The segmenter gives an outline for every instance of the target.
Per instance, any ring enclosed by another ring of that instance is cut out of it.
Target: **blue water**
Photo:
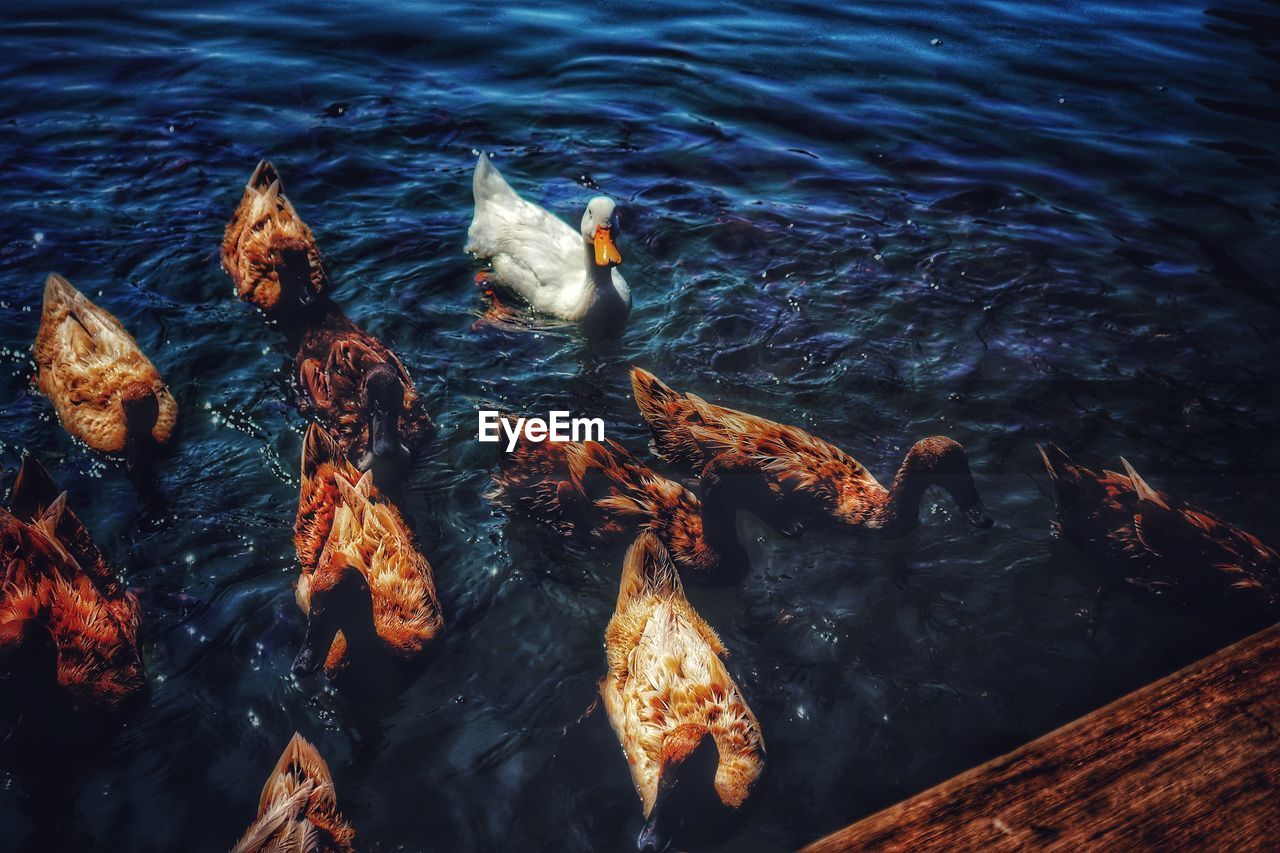
[[[236,2],[198,13],[167,4],[6,2],[0,21],[0,458],[8,483],[24,450],[39,455],[144,604],[143,649],[154,688],[149,706],[102,755],[68,768],[55,802],[0,774],[0,849],[226,850],[252,819],[263,778],[295,729],[321,747],[363,849],[625,849],[642,823],[625,764],[601,711],[578,723],[604,670],[602,634],[615,600],[620,552],[571,549],[482,499],[494,450],[474,442],[477,407],[538,412],[554,407],[606,417],[610,434],[641,453],[646,441],[625,378],[633,363],[706,398],[803,426],[848,449],[886,480],[914,439],[941,432],[964,442],[996,528],[975,532],[943,496],[929,495],[917,534],[887,545],[817,531],[790,542],[742,520],[754,571],[738,588],[689,593],[731,651],[731,666],[763,725],[771,764],[743,826],[723,849],[791,848],[1016,746],[1245,633],[1149,597],[1118,595],[1086,631],[1102,571],[1049,533],[1052,509],[1033,444],[1051,439],[1092,464],[1125,456],[1156,485],[1203,504],[1276,543],[1277,307],[1280,45],[1275,4],[948,3],[720,4],[559,3],[508,11],[491,4]],[[403,356],[442,431],[411,477],[407,508],[439,584],[449,630],[443,657],[391,706],[363,707],[288,672],[301,637],[291,539],[303,422],[290,404],[284,340],[235,299],[216,258],[223,227],[254,164],[270,156],[325,252],[341,306]],[[475,150],[487,150],[520,191],[575,221],[595,186],[623,204],[625,268],[636,309],[620,341],[590,345],[568,330],[491,325],[463,247]],[[150,488],[73,442],[28,385],[43,277],[56,269],[117,315],[154,359],[182,405],[178,443]]]

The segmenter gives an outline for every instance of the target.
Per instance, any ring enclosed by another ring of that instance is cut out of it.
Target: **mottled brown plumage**
[[[768,517],[782,498],[781,490],[754,463],[738,454],[725,454],[709,461],[703,469],[701,500],[685,486],[654,473],[617,442],[530,442],[522,436],[514,450],[501,456],[491,498],[545,523],[563,535],[609,542],[644,529],[656,534],[681,570],[693,570],[692,578],[703,582],[734,580],[747,569],[746,554],[736,534],[736,514],[741,508]]]
[[[1104,469],[1101,474],[1073,462],[1063,450],[1051,445],[1039,449],[1054,486],[1061,533],[1095,559],[1119,571],[1124,581],[1151,590],[1168,589],[1187,598],[1280,617],[1280,554],[1253,535],[1200,508],[1151,488],[1123,458],[1124,474]]]
[[[140,451],[153,443],[164,443],[170,439],[177,419],[178,406],[157,371],[116,318],[89,300],[65,279],[53,273],[47,277],[42,317],[34,348],[39,390],[51,400],[63,426],[73,435],[100,452]]]
[[[670,840],[671,817],[677,810],[672,797],[686,798],[700,786],[712,785],[721,803],[734,809],[741,807],[765,767],[765,748],[760,726],[721,659],[727,654],[719,637],[688,603],[678,574],[664,546],[654,534],[642,530],[625,557],[617,605],[604,637],[609,670],[599,687],[612,727],[619,738],[649,825],[640,837],[656,846]],[[686,778],[687,760],[706,740],[710,741],[717,753],[713,778]]]
[[[256,819],[233,849],[231,853],[353,853],[355,832],[338,808],[336,794],[328,766],[314,746],[295,733],[269,776],[263,789]]]
[[[314,236],[283,192],[281,179],[271,163],[263,159],[257,166],[246,185],[242,198],[225,230],[221,251],[222,266],[232,280],[238,297],[270,314],[293,311],[329,290],[329,283]]]
[[[323,425],[355,465],[364,472],[377,464],[390,473],[402,473],[415,453],[435,435],[435,427],[412,380],[399,358],[378,339],[359,328],[334,307],[302,332],[294,364],[299,390],[299,411]],[[383,470],[376,474],[382,481]]]
[[[146,682],[138,647],[140,609],[136,597],[120,585],[79,519],[67,506],[65,492],[60,494],[47,473],[34,459],[27,457],[15,482],[9,510],[0,508],[0,673],[5,683],[0,688],[0,717],[13,717],[22,726],[38,726],[53,719],[70,721],[94,732],[117,721],[145,695]],[[58,739],[65,740],[72,732],[57,731]]]
[[[369,473],[361,474],[344,456],[336,443],[317,424],[311,424],[305,440],[299,504],[295,527],[295,542],[301,573],[296,590],[297,603],[308,617],[307,635],[293,670],[302,675],[322,666],[332,679],[368,694],[395,692],[403,678],[402,669],[420,661],[444,626],[430,565],[415,546],[411,532],[395,506],[380,494]]]
[[[695,471],[719,453],[736,452],[756,461],[775,477],[788,496],[789,510],[802,517],[830,519],[849,529],[891,536],[903,536],[917,526],[920,500],[928,487],[938,485],[949,491],[975,527],[990,527],[992,521],[982,508],[963,447],[953,440],[939,435],[919,441],[910,449],[889,489],[884,488],[866,468],[842,450],[797,428],[709,403],[692,394],[679,394],[641,368],[632,368],[632,384],[636,402],[652,433],[655,450],[665,459]]]

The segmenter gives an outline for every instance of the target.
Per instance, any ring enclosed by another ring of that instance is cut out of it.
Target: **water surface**
[[[763,724],[771,764],[743,828],[724,849],[789,849],[1024,742],[1245,633],[1162,602],[1126,595],[1110,600],[1092,640],[1086,630],[1101,572],[1049,532],[1052,509],[1034,443],[1054,440],[1092,464],[1128,459],[1156,485],[1200,502],[1275,543],[1277,245],[1280,58],[1275,4],[945,3],[796,4],[564,3],[506,11],[489,4],[303,3],[268,0],[192,12],[171,4],[8,4],[0,29],[0,460],[9,483],[24,450],[41,457],[146,607],[143,646],[154,689],[150,705],[100,758],[67,773],[60,803],[34,803],[11,776],[0,776],[0,846],[151,851],[228,849],[252,818],[265,775],[295,729],[321,747],[363,848],[390,850],[623,850],[640,830],[639,802],[602,711],[580,721],[604,669],[602,634],[615,600],[621,551],[581,551],[494,511],[482,496],[494,450],[474,442],[477,407],[539,412],[555,407],[606,418],[610,434],[641,453],[647,443],[626,382],[632,363],[705,398],[802,426],[848,449],[886,480],[915,439],[941,432],[964,442],[997,527],[975,532],[941,494],[927,496],[918,533],[895,544],[817,533],[790,542],[743,518],[754,571],[738,588],[689,593],[731,651],[731,667]],[[407,507],[440,586],[449,632],[442,658],[395,703],[369,709],[288,673],[304,629],[293,599],[292,530],[303,422],[289,403],[288,353],[217,267],[222,229],[254,164],[270,156],[325,252],[342,306],[401,354],[443,430],[412,476]],[[595,187],[623,204],[625,272],[636,300],[632,322],[620,341],[591,345],[567,330],[517,331],[487,324],[464,245],[475,151],[489,150],[518,190],[576,222]],[[56,269],[118,316],[162,370],[182,406],[178,445],[149,489],[68,438],[28,383],[43,277]],[[37,827],[57,811],[60,839]]]

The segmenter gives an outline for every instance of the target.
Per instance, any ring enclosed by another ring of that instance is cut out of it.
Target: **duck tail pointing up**
[[[646,594],[651,594],[663,597],[683,596],[683,588],[678,572],[671,559],[667,550],[655,534],[646,530],[640,533],[625,555],[620,588],[619,605],[633,597]]]
[[[339,464],[343,458],[343,453],[339,445],[329,432],[317,423],[313,421],[308,427],[304,440],[302,458],[302,475],[305,480],[312,477],[321,465],[326,463]]]
[[[280,184],[280,178],[278,172],[269,160],[263,159],[258,164],[247,183],[247,187],[263,193],[274,184]]]
[[[508,200],[509,196],[519,197],[499,171],[492,163],[488,155],[482,152],[478,157],[473,177],[473,198],[477,204],[496,199]]]
[[[478,157],[473,177],[473,193],[477,198],[482,194],[482,189],[490,178],[491,173],[496,172],[492,165],[487,153],[481,152]]]
[[[647,370],[633,366],[631,370],[631,380],[635,402],[644,418],[654,430],[666,430],[673,426],[672,422],[684,398]]]
[[[19,474],[12,488],[10,501],[12,514],[23,521],[33,521],[48,507],[53,504],[60,492],[45,468],[32,456],[28,454],[23,457]]]

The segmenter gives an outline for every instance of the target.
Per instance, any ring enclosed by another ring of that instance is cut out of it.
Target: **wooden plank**
[[[811,844],[802,853],[850,850],[1062,849],[1280,849],[1280,626],[1273,626],[1028,744]]]

